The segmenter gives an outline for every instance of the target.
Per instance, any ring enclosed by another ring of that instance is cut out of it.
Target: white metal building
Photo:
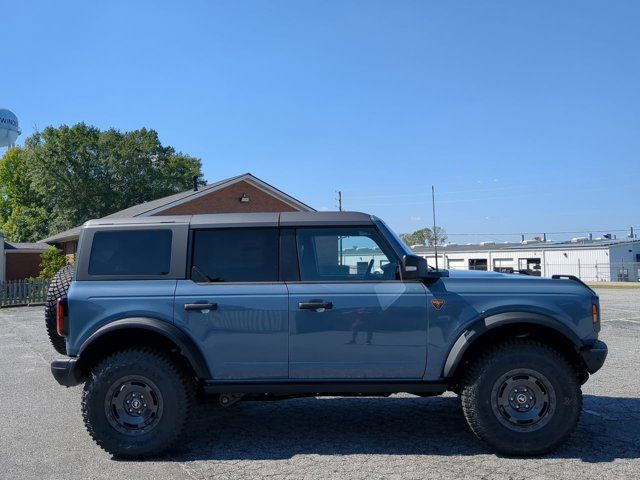
[[[388,263],[387,256],[377,247],[373,248],[349,248],[342,250],[342,253],[340,261],[341,264],[349,267],[349,273],[353,274],[365,272],[370,261],[373,260],[372,271],[381,271],[382,266]]]
[[[618,239],[600,238],[592,240],[588,238],[575,238],[569,241],[545,241],[526,240],[520,243],[501,243],[487,242],[463,245],[449,244],[437,248],[439,268],[501,271],[505,272],[526,271],[530,274],[548,277],[554,274],[574,275],[585,281],[638,281],[640,277],[640,239]],[[435,266],[434,247],[417,246],[412,248],[416,254],[425,257],[430,265]]]

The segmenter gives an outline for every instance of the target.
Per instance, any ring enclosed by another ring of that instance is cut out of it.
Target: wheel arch
[[[456,379],[460,377],[461,372],[467,364],[487,347],[501,341],[513,338],[534,338],[553,347],[567,358],[579,374],[581,382],[585,381],[588,377],[579,355],[582,344],[577,334],[557,320],[544,314],[525,312],[506,312],[479,319],[461,333],[450,350],[444,365],[442,374],[443,378]]]
[[[79,350],[78,357],[78,368],[85,375],[105,356],[117,350],[131,346],[148,346],[174,352],[180,355],[198,378],[206,380],[211,378],[211,374],[202,351],[187,334],[174,325],[158,319],[143,317],[131,317],[117,320],[101,327],[85,340]]]

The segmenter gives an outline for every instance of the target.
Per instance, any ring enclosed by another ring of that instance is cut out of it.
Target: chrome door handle
[[[320,313],[333,308],[332,302],[318,301],[313,301],[309,302],[298,302],[298,308],[302,310],[312,310]]]
[[[217,303],[193,303],[191,304],[184,304],[185,311],[200,311],[203,313],[207,313],[212,310],[217,310]]]

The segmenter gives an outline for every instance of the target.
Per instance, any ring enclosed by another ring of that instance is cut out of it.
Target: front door
[[[278,254],[279,236],[277,228],[255,228],[233,229],[194,230],[190,279],[177,281],[174,315],[176,324],[188,332],[198,343],[206,358],[214,379],[221,380],[249,380],[286,379],[288,375],[288,297],[286,284],[279,281],[278,266]]]
[[[420,379],[426,368],[427,330],[426,288],[420,282],[404,282],[399,279],[399,260],[373,227],[326,228],[300,228],[295,231],[301,281],[287,283],[289,290],[290,331],[289,350],[289,374],[291,379]]]

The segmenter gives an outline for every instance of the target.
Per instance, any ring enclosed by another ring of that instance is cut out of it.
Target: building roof
[[[54,243],[67,241],[77,239],[80,233],[80,226],[67,230],[41,240],[41,242]]]
[[[34,253],[41,252],[45,251],[51,247],[51,246],[46,243],[40,242],[14,242],[4,241],[4,248],[6,252],[19,251],[23,252],[28,251],[33,251]]]
[[[640,239],[596,239],[592,240],[584,239],[579,240],[551,241],[543,242],[545,241],[511,242],[499,243],[485,242],[478,244],[467,244],[463,245],[453,244],[438,246],[438,252],[460,253],[467,252],[506,251],[539,250],[570,249],[584,249],[605,248],[618,245],[639,243]],[[411,249],[418,254],[433,254],[435,249],[431,246],[412,246]]]
[[[240,182],[244,181],[278,198],[284,202],[304,212],[316,212],[313,208],[296,199],[249,173],[245,173],[240,175],[222,180],[199,187],[197,191],[192,189],[165,197],[139,204],[103,217],[103,219],[142,217],[159,214],[163,211]],[[80,231],[80,225],[73,228],[43,239],[42,242],[54,243],[78,239]]]

